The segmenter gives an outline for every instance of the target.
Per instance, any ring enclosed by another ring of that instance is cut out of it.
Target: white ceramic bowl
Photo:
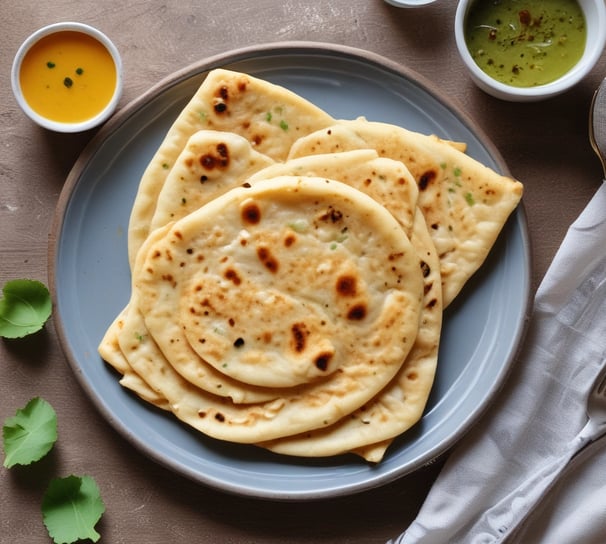
[[[606,44],[606,8],[604,0],[578,0],[585,16],[587,28],[587,37],[585,51],[578,63],[565,74],[553,82],[533,87],[515,87],[500,82],[487,75],[474,61],[466,45],[464,33],[465,20],[470,7],[475,0],[460,0],[457,7],[455,18],[455,40],[461,57],[469,71],[472,79],[480,89],[497,98],[510,101],[521,102],[527,102],[545,99],[562,93],[576,84],[587,75],[599,59]]]
[[[430,4],[437,0],[384,0],[389,4],[397,7],[404,8],[413,8],[422,6]]]
[[[120,55],[116,47],[107,36],[95,28],[86,24],[74,22],[61,22],[46,26],[38,30],[28,37],[18,50],[13,61],[11,76],[12,90],[19,105],[26,115],[40,126],[53,131],[69,133],[85,131],[95,127],[107,120],[115,110],[121,97],[123,87],[122,64]],[[20,83],[20,72],[23,59],[32,46],[41,39],[54,33],[64,31],[71,31],[80,32],[93,38],[102,44],[112,57],[116,70],[116,83],[112,97],[105,107],[95,116],[80,122],[60,122],[44,117],[34,110],[30,106],[24,98]]]

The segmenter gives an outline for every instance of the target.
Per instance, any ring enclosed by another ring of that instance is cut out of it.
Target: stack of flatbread
[[[212,70],[168,132],[141,179],[129,225],[129,257],[132,275],[131,297],[100,342],[100,356],[120,373],[120,384],[207,435],[216,439],[257,445],[287,455],[318,457],[353,452],[372,462],[380,462],[393,439],[420,421],[436,371],[443,311],[482,264],[522,194],[522,184],[485,167],[465,154],[463,145],[365,119],[337,120],[291,91],[239,72]]]

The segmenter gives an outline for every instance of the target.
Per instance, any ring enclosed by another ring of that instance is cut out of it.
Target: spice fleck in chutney
[[[573,67],[583,55],[586,42],[586,22],[582,9],[576,0],[476,0],[468,12],[465,29],[465,39],[471,55],[480,68],[490,76],[503,83],[518,87],[531,87],[548,83],[558,79]]]
[[[88,34],[75,31],[62,31],[43,37],[31,47],[23,59],[19,76],[23,97],[32,109],[45,118],[62,123],[78,123],[92,118],[102,111],[111,100],[117,83],[117,70],[111,55],[104,45]]]

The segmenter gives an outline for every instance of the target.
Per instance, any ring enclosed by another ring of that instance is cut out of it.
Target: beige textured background
[[[343,44],[365,49],[402,63],[432,81],[474,119],[499,149],[513,174],[526,184],[525,202],[533,248],[533,287],[537,286],[568,227],[602,180],[601,166],[590,147],[587,136],[588,109],[593,92],[606,73],[606,56],[580,86],[560,97],[534,105],[499,102],[477,90],[469,80],[456,53],[452,29],[456,2],[443,0],[424,8],[403,11],[378,0],[282,0],[165,1],[83,0],[37,2],[3,2],[0,35],[0,285],[13,278],[30,277],[47,282],[47,238],[56,202],[64,181],[78,155],[93,134],[56,135],[36,127],[19,111],[10,89],[10,68],[13,56],[22,41],[38,27],[61,20],[75,20],[92,24],[111,36],[121,52],[125,70],[123,106],[169,74],[203,58],[242,46],[287,40],[308,40]],[[41,495],[51,477],[72,473],[93,475],[99,484],[108,510],[97,527],[105,543],[276,543],[379,543],[400,533],[414,517],[438,471],[440,462],[380,489],[347,498],[303,504],[281,504],[234,497],[200,486],[168,471],[141,455],[100,417],[75,380],[56,339],[51,321],[44,332],[25,341],[0,341],[0,418],[2,422],[36,394],[49,400],[58,412],[60,439],[51,454],[40,463],[29,468],[0,469],[0,542],[33,544],[49,542],[40,514]]]

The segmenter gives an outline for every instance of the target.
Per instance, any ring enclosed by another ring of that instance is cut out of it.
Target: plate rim
[[[53,324],[62,350],[73,373],[89,400],[109,425],[131,444],[155,462],[193,480],[232,494],[280,501],[325,499],[367,491],[401,478],[433,463],[461,439],[486,411],[505,382],[522,346],[530,316],[532,296],[531,282],[532,272],[532,251],[523,199],[509,219],[518,222],[525,252],[524,305],[520,322],[512,339],[513,350],[509,354],[491,388],[478,406],[452,434],[429,451],[427,458],[416,462],[405,472],[391,470],[378,483],[374,480],[318,493],[311,490],[297,493],[272,492],[256,493],[240,486],[221,484],[208,475],[204,478],[188,467],[171,463],[153,449],[132,436],[132,431],[108,411],[85,378],[76,357],[70,348],[65,324],[58,310],[56,260],[61,239],[61,233],[70,200],[86,167],[102,144],[125,123],[152,100],[188,79],[225,65],[253,59],[258,56],[313,55],[335,55],[371,64],[414,83],[452,113],[477,138],[503,174],[512,175],[501,154],[488,135],[457,103],[440,91],[437,85],[424,76],[402,64],[376,53],[352,46],[311,41],[284,41],[253,45],[222,52],[189,64],[164,77],[121,108],[100,128],[83,149],[71,168],[60,193],[50,227],[48,243],[48,281],[54,308]]]

